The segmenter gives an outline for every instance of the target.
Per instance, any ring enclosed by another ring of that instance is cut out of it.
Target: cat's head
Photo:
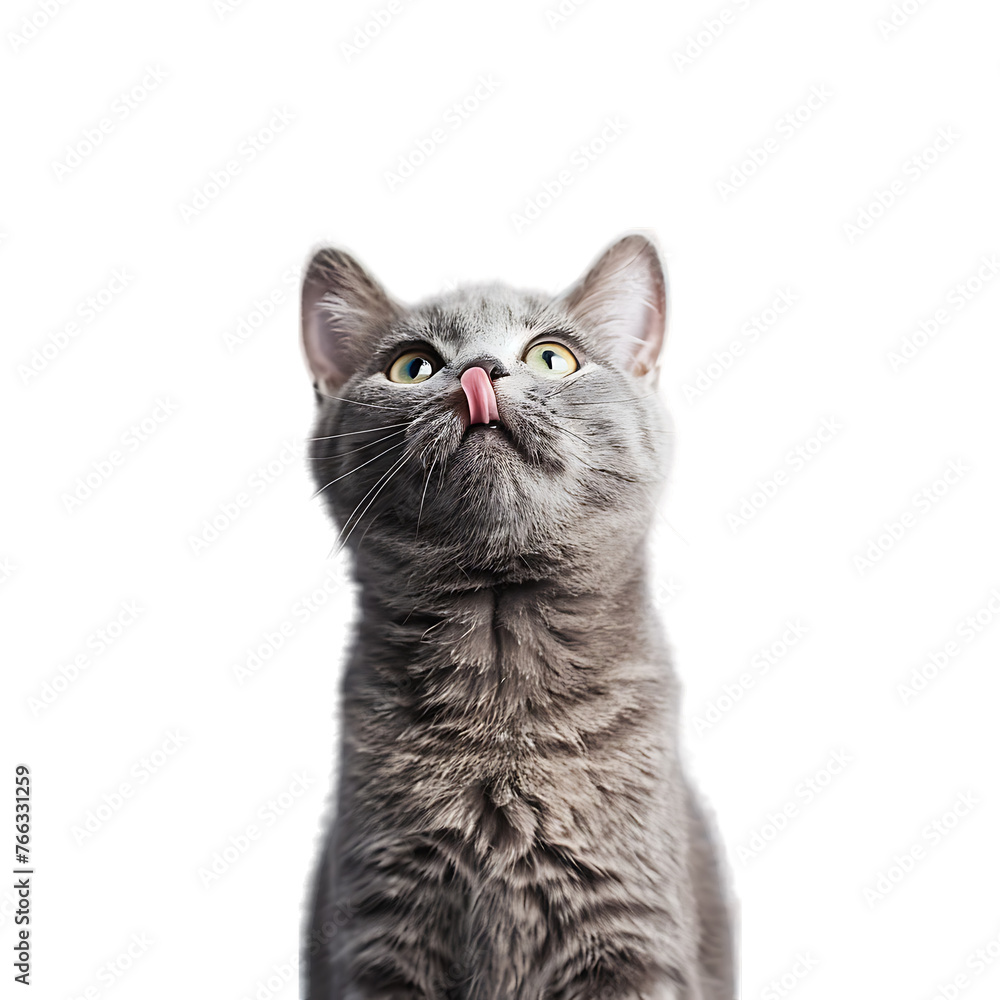
[[[303,340],[316,391],[319,412],[310,457],[316,480],[348,547],[416,579],[432,567],[437,579],[457,578],[473,586],[543,578],[568,566],[598,568],[602,561],[633,557],[647,529],[667,464],[667,438],[656,393],[657,361],[665,334],[667,300],[665,275],[653,242],[633,233],[611,245],[579,281],[558,296],[519,291],[498,284],[463,288],[409,307],[393,300],[353,257],[338,249],[322,249],[313,256],[303,283]]]

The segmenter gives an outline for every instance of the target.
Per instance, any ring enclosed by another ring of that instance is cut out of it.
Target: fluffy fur
[[[682,772],[677,743],[678,687],[647,589],[646,537],[668,462],[668,438],[655,390],[656,362],[664,334],[667,290],[656,249],[646,238],[632,234],[610,247],[577,285],[556,297],[494,285],[465,288],[409,308],[395,302],[348,254],[327,248],[314,256],[303,287],[303,335],[319,403],[312,457],[318,486],[353,558],[362,607],[344,677],[335,815],[318,865],[306,941],[306,991],[313,1000],[731,1000],[735,992],[729,909],[709,829]],[[471,429],[460,374],[475,364],[491,373],[502,427]],[[575,353],[581,369],[560,379],[544,378],[523,362],[524,349],[540,339],[561,341]],[[397,385],[384,373],[403,347],[432,348],[444,366],[424,383]]]

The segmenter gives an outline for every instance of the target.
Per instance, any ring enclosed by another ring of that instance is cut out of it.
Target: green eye
[[[553,342],[546,342],[531,347],[525,357],[526,363],[534,370],[548,378],[561,378],[578,370],[579,364],[576,358],[570,350],[561,344]]]
[[[440,366],[428,352],[422,351],[408,351],[394,361],[387,372],[387,377],[394,382],[406,384],[418,383],[425,380],[435,373]]]

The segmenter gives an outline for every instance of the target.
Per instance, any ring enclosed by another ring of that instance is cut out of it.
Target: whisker
[[[586,416],[567,414],[559,414],[559,417],[563,419],[584,420],[592,420],[593,418]],[[659,433],[668,438],[676,438],[676,431],[668,428],[664,428]]]
[[[585,444],[590,444],[584,437],[569,430],[560,423],[559,426],[561,432],[567,434],[576,438]],[[551,416],[555,414],[547,414]]]
[[[393,467],[396,463],[394,462],[390,469],[383,473],[362,497],[344,523],[338,533],[338,537],[327,558],[333,557],[335,550],[339,553],[340,549],[339,545],[349,524],[364,502],[392,471]]]
[[[610,403],[625,402],[634,402],[654,396],[658,395],[657,391],[640,396],[622,399],[582,401],[565,401],[562,405],[578,406],[589,405],[606,405]]]
[[[593,471],[624,482],[635,483],[639,483],[643,481],[623,473],[595,466],[585,461],[577,455],[576,460]]]
[[[408,426],[409,421],[403,421],[403,422],[386,425],[332,435],[307,438],[306,440],[315,441],[331,440],[343,437],[369,433],[390,428]]]
[[[344,478],[358,471],[365,466],[387,454],[397,446],[393,445],[374,457],[362,463],[343,475],[337,477],[313,494],[313,499],[330,486]]]
[[[374,408],[389,410],[397,410],[397,407],[392,407],[379,405],[366,402],[344,396],[335,396],[323,393],[318,394],[323,398],[338,401],[344,401]]]
[[[362,451],[390,438],[406,433],[405,429],[398,430],[366,444],[353,449],[340,455],[331,455],[310,457],[310,461],[323,461],[331,459],[344,457]]]
[[[359,540],[357,549],[359,551],[368,532],[375,523],[382,512],[378,512],[371,520]]]
[[[369,489],[357,504],[354,509],[345,522],[345,527],[349,524],[364,502],[383,485],[389,480],[399,466],[401,466],[408,456],[407,454],[403,454],[390,465],[390,466]]]
[[[433,473],[434,466],[437,461],[437,456],[435,456],[425,478],[421,499],[418,512],[418,517],[414,541],[418,537],[425,497],[430,480]]]
[[[365,507],[358,515],[353,525],[344,537],[337,550],[337,555],[345,547],[351,534],[364,517],[364,515],[377,498],[378,494],[388,483],[402,467],[405,463],[413,455],[410,453],[405,453],[401,458],[396,461],[384,477]],[[350,517],[345,524],[345,528],[350,520]],[[354,517],[353,512],[351,517]]]
[[[658,507],[653,507],[654,511],[663,521],[672,532],[686,545],[690,547],[690,542],[672,523],[659,509]]]

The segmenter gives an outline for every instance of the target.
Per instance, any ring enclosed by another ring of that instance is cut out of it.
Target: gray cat
[[[492,285],[463,288],[409,308],[397,302],[346,252],[321,249],[309,264],[303,287],[303,337],[319,406],[311,457],[320,491],[353,557],[362,608],[343,683],[340,765],[335,811],[316,874],[305,946],[305,990],[312,1000],[729,1000],[736,990],[729,900],[706,821],[682,772],[677,738],[678,687],[648,591],[646,540],[668,460],[667,436],[656,393],[657,359],[665,333],[666,283],[657,250],[647,238],[633,233],[612,244],[579,282],[557,297]]]

